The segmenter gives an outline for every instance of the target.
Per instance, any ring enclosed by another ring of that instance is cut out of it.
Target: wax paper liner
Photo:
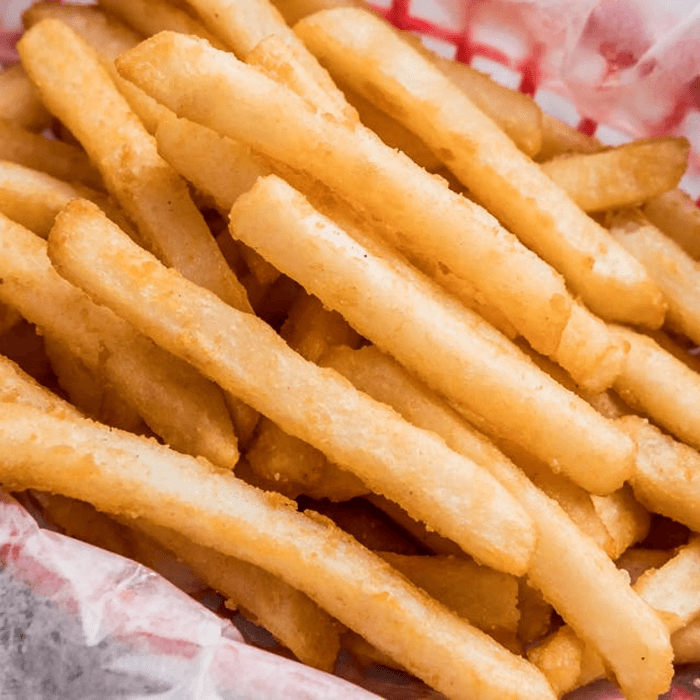
[[[359,700],[382,697],[392,700],[424,700],[443,697],[403,674],[379,667],[362,668],[342,654],[335,673],[376,692],[377,696],[332,676],[249,646],[236,629],[156,574],[136,563],[40,528],[15,500],[0,493],[0,700],[15,698],[124,698],[176,698],[262,700],[285,698]],[[634,135],[686,134],[693,148],[690,172],[682,184],[696,198],[700,192],[700,4],[694,0],[408,0],[375,1],[375,7],[397,26],[421,33],[432,48],[491,73],[497,80],[532,95],[547,111],[608,143],[619,143]],[[19,8],[31,4],[25,0],[0,0],[0,18],[8,29],[0,33],[0,64],[16,60],[14,45]],[[663,697],[672,700],[700,698],[700,673],[695,667],[678,673],[672,690]],[[608,682],[602,682],[570,694],[569,700],[599,700],[622,697]],[[187,588],[187,577],[179,576],[178,584]]]

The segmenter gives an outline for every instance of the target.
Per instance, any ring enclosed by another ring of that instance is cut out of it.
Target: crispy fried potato
[[[29,79],[21,63],[0,70],[0,112],[5,120],[19,127],[23,127],[32,131],[40,131],[51,126],[52,117],[43,104],[35,87]]]
[[[610,238],[604,229],[584,214],[569,197],[537,168],[489,118],[417,51],[399,37],[393,29],[368,11],[344,8],[317,13],[299,22],[294,29],[324,65],[360,92],[380,103],[384,109],[398,115],[401,121],[425,141],[479,201],[530,248],[561,272],[575,291],[593,311],[607,319],[660,327],[665,309],[662,294],[640,264]]]
[[[4,456],[0,469],[0,479],[10,489],[39,487],[94,503],[98,509],[111,513],[145,517],[159,526],[172,528],[203,546],[212,547],[228,555],[240,557],[283,577],[387,654],[401,658],[407,669],[457,700],[484,700],[496,696],[509,700],[555,700],[541,673],[435,602],[394,572],[390,566],[343,534],[326,519],[306,517],[295,512],[289,500],[262,493],[203,461],[179,454],[157,444],[86,421],[53,418],[34,408],[0,403],[0,446]]]
[[[598,212],[642,204],[651,198],[673,189],[677,186],[686,169],[689,146],[687,139],[668,137],[640,140],[593,154],[565,155],[543,163],[540,168],[586,212]]]
[[[118,17],[144,36],[150,36],[164,30],[173,31],[197,36],[207,40],[214,47],[225,50],[225,45],[203,26],[200,20],[182,6],[167,0],[99,0],[98,5]]]
[[[302,196],[277,177],[261,178],[251,191],[237,201],[231,213],[231,233],[253,247],[276,266],[318,296],[327,307],[340,311],[356,330],[388,352],[457,405],[481,417],[497,434],[510,436],[556,470],[562,470],[576,482],[601,495],[616,490],[631,473],[631,445],[587,404],[562,388],[523,357],[512,345],[507,352],[501,349],[505,339],[497,345],[479,332],[479,320],[400,259],[367,243],[363,245],[309,206]]]
[[[636,211],[623,211],[606,216],[606,223],[613,237],[645,266],[649,273],[664,293],[668,307],[666,322],[668,327],[691,338],[696,344],[700,344],[700,307],[697,302],[700,292],[700,264],[685,253],[683,249],[648,221],[644,215]]]
[[[18,48],[29,73],[52,110],[68,125],[99,166],[110,191],[137,226],[142,240],[166,262],[220,295],[223,300],[250,311],[244,290],[227,265],[202,217],[190,198],[186,185],[157,153],[154,143],[116,89],[94,53],[72,30],[60,21],[47,19],[36,25],[24,34]],[[80,109],[87,100],[91,109]],[[53,59],[56,55],[61,56],[60,62]]]
[[[103,190],[104,186],[98,170],[81,149],[58,140],[48,139],[4,120],[0,120],[0,158],[50,175],[61,180],[74,184],[79,183],[95,189]]]
[[[0,290],[0,299],[16,307],[24,317],[40,327],[44,335],[50,336],[67,348],[97,377],[101,377],[104,384],[112,386],[140,413],[153,431],[176,449],[207,457],[220,466],[232,469],[238,458],[237,442],[220,389],[203,377],[187,363],[163,351],[108,309],[96,305],[80,290],[67,282],[57,274],[47,257],[45,241],[0,214],[0,276],[3,280]]]
[[[614,671],[620,684],[629,697],[654,697],[643,693],[650,683],[661,689],[669,678],[670,644],[659,620],[632,591],[605,553],[575,525],[556,502],[549,498],[491,444],[463,421],[452,410],[431,397],[426,387],[409,380],[401,392],[387,390],[382,383],[363,383],[362,387],[372,395],[388,402],[405,417],[420,426],[432,429],[444,438],[449,446],[488,468],[513,494],[518,496],[537,524],[538,536],[534,557],[528,571],[528,580],[582,636],[591,641]],[[542,634],[542,620],[548,620],[550,611],[538,601],[524,634]],[[629,633],[633,628],[636,652],[632,652]],[[365,349],[355,354],[356,358],[369,351]],[[640,683],[640,677],[647,674],[647,679]],[[334,350],[336,356],[344,351]]]
[[[136,246],[90,202],[72,202],[59,217],[50,237],[53,263],[66,275],[86,286],[105,303],[113,306],[158,342],[185,357],[223,387],[277,423],[282,429],[312,444],[340,466],[356,474],[368,487],[400,502],[412,513],[454,539],[478,560],[503,570],[522,573],[527,567],[533,541],[532,523],[521,507],[486,470],[446,448],[434,435],[413,427],[384,406],[366,397],[333,371],[321,369],[300,357],[260,319],[227,306],[206,290],[191,283],[174,271],[164,268],[154,257]],[[286,386],[286,402],[278,401],[278,386]],[[431,471],[424,470],[424,454],[431,454]],[[405,485],[418,479],[422,486],[405,491]],[[120,259],[119,267],[114,265],[114,255]],[[100,283],[87,268],[102,278]]]
[[[658,228],[674,241],[693,259],[700,260],[700,209],[690,196],[679,190],[673,190],[653,198],[645,204],[643,210],[646,217]]]
[[[182,562],[191,568],[201,579],[228,599],[227,605],[239,607],[257,623],[264,627],[295,654],[301,662],[331,673],[340,647],[339,633],[341,626],[306,595],[260,567],[238,558],[222,554],[213,549],[196,544],[174,530],[154,525],[143,518],[133,521],[133,526],[148,535],[172,552]]]

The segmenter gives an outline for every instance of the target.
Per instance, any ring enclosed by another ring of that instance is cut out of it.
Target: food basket
[[[379,666],[362,669],[347,655],[341,656],[334,677],[291,662],[267,634],[237,617],[238,629],[206,608],[221,608],[221,600],[177,562],[161,561],[157,574],[135,563],[37,526],[26,509],[45,527],[37,500],[0,495],[0,597],[0,698],[182,698],[263,700],[281,698],[360,700],[377,696],[405,700],[443,697],[412,678]],[[700,199],[700,3],[686,0],[666,4],[649,0],[396,0],[372,4],[397,27],[421,34],[429,47],[444,56],[467,62],[500,82],[533,96],[545,111],[613,146],[634,137],[667,134],[687,136],[692,146],[690,167],[680,186],[695,199]],[[11,30],[25,2],[0,1],[0,15],[8,28],[0,43],[0,62],[11,63],[16,36]],[[700,669],[688,668],[678,672],[669,700],[700,698]],[[570,700],[622,697],[607,682],[572,692]],[[276,655],[257,647],[272,648]]]

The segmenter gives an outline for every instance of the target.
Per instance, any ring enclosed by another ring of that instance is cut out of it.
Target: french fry
[[[421,543],[427,550],[437,555],[463,556],[464,554],[461,548],[453,541],[443,537],[434,531],[426,527],[426,525],[411,518],[406,511],[397,504],[379,495],[370,493],[365,498],[403,528],[407,532],[417,541]]]
[[[0,354],[0,402],[15,402],[34,407],[45,413],[62,417],[82,417],[81,413],[73,405],[54,394],[21,369],[18,365]]]
[[[0,114],[10,123],[34,131],[40,131],[51,126],[52,117],[43,104],[34,86],[26,74],[25,69],[19,64],[0,70]]]
[[[542,112],[542,145],[534,160],[540,162],[545,162],[559,156],[569,154],[591,154],[603,151],[606,147],[596,139],[582,133],[565,123],[548,114]]]
[[[700,610],[700,589],[697,585],[697,578],[700,573],[700,541],[696,538],[659,569],[651,570],[641,576],[634,585],[635,590],[657,613],[671,633],[681,629],[694,619]],[[528,656],[543,671],[558,694],[564,693],[593,681],[605,675],[604,666],[599,657],[582,641],[573,635],[570,628],[562,627],[541,645],[534,647]]]
[[[349,104],[340,90],[327,90],[319,83],[307,64],[308,52],[296,44],[286,43],[279,34],[272,34],[265,37],[249,52],[245,56],[245,62],[258,68],[270,78],[288,87],[321,112],[332,115],[340,121],[346,120],[351,124],[358,122],[358,114]]]
[[[85,152],[78,148],[63,142],[46,138],[4,120],[0,120],[0,159],[13,162],[46,173],[56,178],[73,184],[80,183],[94,189],[103,190],[104,186],[98,170],[90,161]]]
[[[53,418],[33,408],[3,403],[0,407],[0,445],[4,456],[0,470],[0,477],[7,488],[40,488],[94,503],[98,509],[117,515],[141,516],[162,527],[172,528],[200,544],[249,561],[282,577],[390,656],[399,656],[410,671],[457,700],[486,700],[494,695],[509,700],[551,700],[555,698],[541,674],[527,662],[509,652],[416,589],[383,562],[334,527],[327,519],[300,516],[286,499],[265,494],[202,461],[176,453],[154,443],[86,421]]]
[[[573,340],[578,357],[586,350],[585,373],[576,380],[600,387],[612,381],[623,354],[602,323],[582,310],[572,314],[574,302],[558,274],[504,230],[492,216],[450,190],[444,182],[426,173],[401,153],[392,151],[363,127],[349,128],[315,114],[302,99],[227,55],[181,35],[163,33],[148,40],[118,60],[120,70],[179,114],[218,129],[300,172],[309,172],[309,152],[314,154],[312,175],[369,215],[387,237],[430,274],[442,267],[441,283],[471,302],[476,294],[495,306],[541,353],[568,355],[559,348],[563,339]],[[237,104],[237,110],[200,109],[198,99],[180,99],[192,90],[206,91],[211,80]],[[280,129],[278,120],[265,120],[280,110],[285,113],[285,129]],[[184,54],[193,65],[185,75],[180,69]],[[587,341],[592,325],[597,333]],[[575,375],[578,364],[566,368]],[[362,186],[371,177],[374,187]],[[574,324],[570,332],[564,333],[568,323]],[[610,353],[618,359],[610,365]],[[413,194],[422,191],[420,200]]]
[[[131,523],[133,527],[145,533],[176,555],[177,559],[191,568],[201,579],[228,599],[227,605],[239,607],[257,623],[263,626],[294,653],[301,662],[331,672],[340,648],[339,631],[341,626],[306,595],[265,570],[246,561],[222,554],[210,548],[199,546],[174,530],[154,525],[142,517]]]
[[[64,339],[56,339],[51,336],[44,336],[44,348],[60,387],[74,405],[86,416],[108,425],[139,434],[149,433],[147,427],[133,403],[124,397],[118,388],[113,386],[95,371],[95,367],[89,367],[77,357]]]
[[[164,352],[107,309],[96,306],[84,293],[61,278],[52,267],[46,255],[46,242],[0,214],[0,275],[4,281],[0,288],[0,299],[18,309],[23,316],[41,328],[43,333],[67,347],[95,376],[103,378],[105,384],[114,386],[141,415],[153,431],[176,449],[207,457],[220,466],[232,469],[238,458],[237,442],[220,389],[205,379],[186,363]]]
[[[693,260],[700,260],[700,210],[690,196],[680,190],[672,190],[656,197],[647,202],[643,208],[644,214],[652,223],[680,246]]]
[[[629,406],[647,416],[681,440],[700,450],[700,417],[695,409],[700,395],[700,376],[683,362],[662,348],[651,338],[619,326],[615,331],[629,344],[630,349],[621,374],[616,381],[615,389]]]
[[[159,264],[151,255],[136,246],[92,205],[84,200],[70,203],[58,219],[51,234],[52,258],[62,273],[85,285],[105,303],[116,306],[139,328],[144,328],[155,341],[185,357],[223,387],[278,424],[282,429],[314,446],[340,466],[354,473],[372,489],[402,503],[410,513],[452,538],[480,561],[509,572],[524,572],[531,552],[533,533],[529,518],[511,496],[482,468],[447,449],[437,437],[411,426],[389,409],[363,395],[333,371],[322,369],[298,356],[264,321],[226,306],[212,294]],[[85,267],[86,263],[109,279],[113,287],[97,291],[97,282]],[[420,489],[410,488],[410,499],[405,489],[408,479],[422,483]],[[278,402],[278,386],[286,386],[287,402]],[[425,470],[423,456],[431,453],[431,470]],[[200,329],[195,333],[183,332],[192,324]],[[113,265],[114,254],[121,258],[120,268]],[[92,253],[83,244],[91,239]],[[93,253],[101,259],[87,262]],[[135,301],[121,304],[118,297]],[[317,417],[332,414],[332,421]],[[488,540],[481,538],[488,527]],[[178,299],[175,305],[166,299]]]
[[[696,531],[700,530],[700,517],[697,506],[700,489],[700,454],[694,449],[666,435],[643,419],[633,416],[622,418],[620,424],[635,441],[637,448],[637,467],[631,481],[636,498],[651,511],[666,515]]]
[[[666,323],[672,330],[684,334],[696,343],[700,345],[700,311],[697,301],[700,290],[700,264],[687,255],[683,249],[649,222],[643,214],[633,211],[625,211],[608,215],[606,222],[612,236],[644,265],[658,286],[662,289],[668,305]]]
[[[23,15],[24,28],[28,29],[45,19],[52,19],[63,22],[77,34],[92,48],[115,85],[149,133],[154,132],[160,119],[167,115],[168,111],[132,84],[122,79],[115,70],[114,59],[121,53],[138,44],[143,37],[113,17],[107,15],[97,7],[80,4],[58,4],[51,2],[33,4]]]
[[[698,663],[700,660],[700,618],[697,618],[685,627],[679,630],[672,635],[672,640],[675,658],[678,664],[685,664]]]
[[[181,6],[168,0],[99,0],[98,5],[110,12],[144,36],[150,36],[164,30],[174,31],[197,36],[207,40],[214,47],[225,50],[225,45],[203,26],[201,21]]]
[[[323,453],[301,440],[284,432],[281,428],[267,418],[262,418],[255,439],[247,451],[246,456],[251,468],[270,488],[293,498],[303,493],[318,498],[328,498],[332,500],[345,500],[368,493],[367,487],[355,475],[343,471],[328,461]],[[281,330],[281,335],[292,349],[311,362],[316,362],[331,346],[344,344],[355,346],[359,343],[359,337],[338,313],[326,310],[318,299],[302,292],[297,297]]]
[[[651,682],[662,688],[663,665],[668,663],[668,641],[661,642],[660,621],[648,609],[640,610],[641,601],[631,591],[610,560],[599,547],[576,526],[556,502],[549,498],[491,444],[463,421],[449,408],[435,400],[425,387],[407,377],[402,391],[391,390],[391,382],[368,382],[363,378],[362,388],[376,398],[389,402],[399,413],[419,426],[429,428],[444,438],[449,446],[488,468],[513,494],[517,494],[537,524],[538,536],[535,552],[527,577],[530,584],[541,591],[545,599],[586,639],[596,639],[595,646],[604,653],[626,695],[632,697]],[[637,632],[638,647],[637,656],[625,653],[629,650],[629,637],[621,635],[617,647],[610,645],[613,637],[621,632],[621,626],[627,629],[642,623],[639,614],[646,620],[642,626],[656,629],[658,647],[654,653],[656,680],[647,679],[635,687],[635,679],[651,671],[640,658],[650,659],[647,643],[650,639],[642,629]],[[551,612],[538,601],[535,612],[528,621],[532,626],[523,629],[524,635],[542,634],[541,622]],[[628,620],[613,622],[604,610],[613,594],[617,599],[613,614],[623,614]],[[337,358],[350,355],[351,351],[336,349],[332,353]],[[352,361],[336,361],[339,368],[351,368]],[[372,351],[366,348],[355,354],[353,360]],[[363,376],[362,373],[348,372],[348,376]]]
[[[36,25],[24,34],[18,48],[29,73],[54,113],[68,125],[101,169],[109,190],[138,228],[141,238],[166,264],[176,267],[189,277],[218,294],[229,303],[250,311],[243,288],[228,267],[205,223],[189,196],[186,185],[157,153],[154,143],[133,114],[92,51],[74,32],[60,21],[48,19]],[[79,108],[87,100],[91,109]]]
[[[287,24],[274,6],[267,0],[247,0],[235,7],[225,0],[191,0],[190,6],[195,9],[207,28],[221,39],[238,57],[243,58],[268,36],[275,35],[289,45],[300,62],[322,89],[326,91],[333,100],[342,105],[345,99],[330,77]]]
[[[541,164],[540,168],[586,212],[599,212],[613,209],[639,205],[656,196],[675,188],[683,175],[687,166],[689,144],[687,139],[669,137],[639,140],[593,154],[579,154],[559,157]]]
[[[540,150],[542,112],[532,99],[518,91],[506,88],[494,81],[488,76],[462,63],[445,59],[429,51],[421,45],[420,41],[405,31],[402,36],[408,40],[478,106],[502,128],[523,152],[533,155]],[[325,10],[343,7],[349,7],[359,9],[368,9],[366,3],[356,0],[275,0],[275,4],[291,27],[308,15]],[[413,139],[421,143],[414,134]]]
[[[350,238],[343,230],[311,208],[301,195],[284,182],[273,176],[259,180],[252,190],[235,203],[231,216],[232,234],[254,248],[286,274],[294,278],[322,300],[327,307],[341,312],[351,325],[456,404],[481,417],[497,434],[507,435],[554,468],[564,472],[577,483],[601,495],[616,490],[631,473],[631,446],[598,413],[536,368],[513,347],[508,352],[481,335],[472,315],[419,273],[385,251]],[[290,248],[304,254],[289,255]],[[349,299],[347,289],[354,289]]]
[[[227,215],[236,198],[251,188],[258,177],[270,174],[271,170],[263,159],[246,146],[193,122],[171,115],[160,122],[155,135],[160,155],[179,173],[199,189],[212,195],[218,209]]]
[[[116,223],[133,238],[138,238],[132,226],[126,217],[103,192],[99,192],[78,184],[71,185],[44,173],[7,161],[0,160],[0,209],[7,217],[29,229],[41,237],[46,238],[53,225],[56,216],[67,203],[77,198],[87,199],[97,204]]]
[[[521,153],[509,138],[456,87],[387,25],[368,11],[343,8],[318,13],[299,22],[294,28],[310,49],[328,68],[359,91],[379,101],[386,109],[400,115],[402,122],[423,139],[479,201],[530,248],[561,272],[591,310],[606,319],[660,327],[665,309],[663,296],[641,265],[609,238],[605,230],[582,212],[570,198]]]

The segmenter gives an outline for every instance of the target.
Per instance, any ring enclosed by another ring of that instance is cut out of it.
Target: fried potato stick
[[[547,496],[486,439],[415,379],[408,377],[402,391],[396,391],[389,383],[361,383],[361,388],[375,398],[386,402],[414,424],[432,430],[445,439],[448,446],[482,464],[514,494],[518,496],[535,521],[538,531],[535,553],[526,578],[576,631],[604,656],[628,698],[655,698],[650,688],[660,691],[671,678],[669,640],[659,619],[634,593],[606,554],[578,528],[555,501]],[[333,353],[336,357],[350,353],[337,348]],[[542,615],[540,603],[537,614],[540,620]],[[355,357],[368,353],[364,348]],[[337,365],[347,370],[348,363]]]
[[[197,576],[228,599],[227,606],[242,608],[252,621],[264,627],[304,663],[331,673],[340,648],[339,632],[341,626],[305,594],[285,582],[277,576],[244,560],[223,554],[211,548],[198,545],[174,530],[157,526],[143,518],[130,522],[131,526],[145,533],[173,553],[177,559],[191,568]]]
[[[595,212],[638,205],[677,186],[686,169],[689,146],[687,139],[668,137],[642,139],[594,154],[580,154],[561,157],[543,163],[540,168],[586,212]]]
[[[57,419],[25,406],[0,404],[0,448],[3,454],[0,478],[8,488],[38,488],[89,501],[99,509],[112,514],[146,518],[158,526],[170,528],[200,544],[246,560],[276,574],[304,592],[350,628],[366,636],[385,653],[400,658],[410,671],[455,700],[490,700],[493,696],[511,700],[555,700],[543,676],[523,659],[515,656],[420,592],[386,564],[325,519],[313,519],[297,513],[290,501],[255,489],[204,461],[175,453],[158,444],[87,421]]]
[[[101,169],[108,188],[137,226],[142,239],[166,264],[177,268],[189,278],[217,293],[226,302],[246,310],[251,310],[244,290],[227,265],[201,215],[190,198],[186,184],[157,153],[155,144],[119,93],[92,50],[67,26],[56,20],[44,20],[26,32],[18,46],[24,64],[52,111],[66,123]]]
[[[118,55],[139,43],[143,37],[113,17],[105,14],[100,8],[78,4],[58,4],[51,2],[33,4],[22,16],[25,31],[45,19],[53,19],[63,22],[81,37],[95,52],[117,88],[149,133],[154,132],[160,119],[168,113],[166,109],[130,82],[126,81],[115,71],[114,60]]]
[[[70,183],[81,183],[95,189],[103,190],[104,186],[99,172],[85,152],[76,147],[58,140],[48,139],[4,120],[0,120],[0,158],[43,172]]]
[[[167,0],[98,0],[98,5],[118,17],[144,36],[150,36],[161,31],[167,30],[197,36],[207,40],[211,45],[222,50],[226,50],[226,46],[204,27],[200,20],[178,5]]]
[[[660,513],[686,525],[696,532],[700,530],[700,513],[698,507],[700,496],[700,455],[698,451],[681,442],[677,441],[643,419],[634,416],[630,416],[621,420],[621,425],[637,444],[637,467],[631,482],[635,495],[639,501],[652,511]]]
[[[136,408],[153,431],[176,449],[206,456],[222,467],[233,468],[238,458],[237,442],[220,389],[203,377],[185,362],[163,351],[128,324],[107,309],[96,305],[79,289],[68,283],[56,273],[46,255],[46,243],[34,234],[0,214],[0,296],[1,300],[17,308],[22,315],[72,351],[92,372],[116,388]]]
[[[700,587],[697,582],[700,575],[700,540],[696,537],[686,546],[681,548],[677,554],[660,568],[651,570],[642,575],[633,586],[635,590],[657,613],[671,634],[680,630],[700,614]],[[600,658],[571,632],[570,628],[564,626],[542,644],[533,648],[529,656],[547,676],[558,694],[564,693],[587,684],[605,675],[605,670]]]
[[[651,338],[626,328],[618,327],[614,330],[629,344],[630,349],[621,374],[615,382],[615,389],[631,408],[646,415],[673,435],[697,449],[700,449],[700,414],[697,409],[700,401],[700,375],[663,348]]]
[[[603,495],[617,489],[631,473],[632,445],[590,406],[566,390],[529,362],[513,345],[508,352],[481,334],[471,312],[458,304],[434,284],[390,254],[354,240],[331,221],[314,210],[301,195],[280,179],[273,176],[259,180],[250,192],[238,200],[231,212],[231,233],[259,251],[265,258],[321,299],[326,306],[341,313],[354,328],[459,406],[483,418],[496,433],[516,441],[556,470],[563,471],[578,484]]]
[[[0,210],[9,218],[44,238],[48,236],[56,216],[67,203],[77,198],[87,199],[98,205],[111,219],[133,238],[137,237],[131,224],[123,213],[103,192],[99,192],[78,184],[71,185],[44,173],[7,161],[0,160]]]
[[[638,211],[625,211],[611,214],[605,220],[612,236],[639,261],[644,265],[663,292],[667,301],[668,307],[666,322],[671,329],[688,337],[696,343],[700,344],[700,264],[685,253],[683,249],[671,239],[666,236]]]
[[[17,365],[6,357],[0,355],[0,402],[14,402],[34,407],[45,413],[49,413],[57,417],[79,418],[83,415],[72,405],[59,397],[40,384]]]
[[[431,276],[440,272],[441,283],[473,305],[474,296],[486,298],[539,352],[577,360],[566,367],[579,382],[606,386],[614,377],[623,353],[600,320],[576,306],[561,277],[502,227],[486,211],[450,190],[444,180],[429,175],[404,155],[385,146],[372,132],[360,126],[351,129],[315,113],[301,98],[230,56],[182,35],[160,33],[118,59],[119,70],[180,115],[225,133],[299,172],[319,180],[374,221],[388,239]],[[238,105],[235,111],[204,107],[211,93],[223,91]],[[185,73],[181,68],[186,55],[189,66]],[[286,114],[283,123],[275,116],[280,113]]]
[[[644,213],[649,220],[666,235],[678,244],[693,260],[700,260],[700,209],[688,194],[679,190],[673,190],[649,200],[643,208]]]
[[[298,356],[264,321],[221,304],[216,297],[159,264],[151,255],[137,247],[89,201],[70,203],[58,219],[50,237],[53,262],[62,273],[126,317],[164,347],[176,352],[226,389],[277,423],[283,430],[313,445],[342,467],[356,474],[372,489],[402,503],[413,514],[454,539],[480,561],[509,572],[525,571],[534,541],[530,519],[510,495],[482,468],[448,450],[439,439],[406,423],[386,407],[369,399],[336,373],[322,369]],[[108,289],[87,270],[89,266],[105,280],[113,282]],[[279,387],[285,387],[286,401],[279,401]]]
[[[612,240],[603,228],[589,217],[526,156],[520,152],[510,139],[456,87],[384,22],[368,11],[344,8],[318,13],[298,23],[294,28],[310,49],[331,71],[360,92],[380,102],[385,110],[398,115],[401,121],[425,141],[478,200],[525,244],[562,273],[587,306],[605,319],[659,327],[663,321],[665,309],[663,296],[641,264]]]
[[[40,131],[51,126],[52,117],[43,104],[35,87],[28,77],[21,63],[7,67],[0,71],[0,112],[5,120],[19,127],[23,127],[33,131]]]
[[[406,31],[400,35],[408,40],[478,106],[483,111],[497,123],[523,152],[532,156],[540,150],[542,136],[541,131],[542,112],[534,100],[518,91],[502,86],[488,76],[461,62],[442,58],[426,49],[418,39]],[[274,4],[292,27],[308,15],[325,10],[341,7],[350,7],[360,9],[367,9],[368,5],[360,0],[274,0]],[[414,140],[420,142],[417,136],[413,135]]]
[[[313,153],[313,176],[322,180],[349,201],[353,201],[378,218],[389,217],[388,225],[405,232],[407,246],[412,240],[416,256],[442,262],[455,275],[464,276],[500,306],[508,304],[502,311],[521,330],[528,319],[540,319],[538,328],[525,334],[533,344],[555,351],[569,316],[571,300],[560,277],[501,227],[487,213],[449,190],[445,183],[427,174],[405,156],[384,146],[375,135],[363,128],[349,129],[328,119],[321,119],[301,98],[242,63],[197,41],[178,35],[161,33],[119,58],[119,71],[182,116],[215,129],[301,171],[308,173]],[[208,94],[215,81],[222,101],[234,100],[237,105],[235,118],[229,118],[218,110],[196,108],[203,103],[194,94]],[[276,117],[273,121],[271,109],[286,114],[282,130]],[[179,70],[186,55],[191,64],[187,75]],[[509,280],[508,287],[497,280]],[[372,188],[361,185],[372,181]],[[416,190],[423,194],[418,202]],[[528,276],[519,273],[527,268]]]

